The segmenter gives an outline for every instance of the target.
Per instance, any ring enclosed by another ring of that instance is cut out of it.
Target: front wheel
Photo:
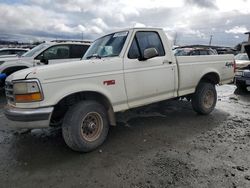
[[[63,137],[67,145],[72,149],[76,151],[83,152],[88,152],[95,149],[102,144],[105,140],[109,131],[109,127],[106,110],[102,105],[94,101],[83,101],[70,108],[65,117],[63,123],[62,129]]]
[[[192,106],[194,110],[195,111],[199,114],[206,115],[212,112],[214,109],[216,105],[217,99],[217,93],[215,87],[216,86],[210,83],[202,82],[201,82],[196,89],[196,90],[192,97]]]

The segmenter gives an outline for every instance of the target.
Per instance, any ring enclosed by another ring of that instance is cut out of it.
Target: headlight
[[[26,80],[28,81],[24,81],[16,82],[14,83],[13,87],[15,102],[18,103],[33,102],[37,102],[43,100],[43,97],[39,83],[37,80]]]
[[[234,74],[237,76],[243,76],[243,72],[242,71],[238,71]]]

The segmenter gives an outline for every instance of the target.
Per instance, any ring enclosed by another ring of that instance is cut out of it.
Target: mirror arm
[[[142,57],[138,57],[138,60],[141,61],[146,61],[148,59],[146,58],[145,58],[141,56]]]

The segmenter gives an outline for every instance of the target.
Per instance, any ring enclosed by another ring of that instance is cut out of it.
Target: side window
[[[136,59],[140,57],[140,54],[138,46],[136,42],[135,37],[132,42],[131,46],[128,53],[128,58],[131,59]]]
[[[192,56],[196,56],[200,55],[200,51],[198,50],[192,50],[189,55]]]
[[[208,51],[204,50],[200,50],[200,55],[208,55]]]
[[[69,54],[70,49],[68,45],[56,45],[58,46],[54,46],[46,50],[40,55],[35,59],[44,59],[48,60],[59,59],[68,59],[70,57]]]
[[[132,43],[128,54],[128,58],[133,59],[138,58],[141,52],[142,55],[144,51],[144,50],[148,48],[156,48],[159,54],[159,56],[164,56],[165,54],[164,48],[161,40],[157,32],[137,32],[134,39]],[[138,42],[138,46],[136,40],[136,38]]]
[[[25,50],[17,50],[19,51],[15,51],[15,55],[16,54],[20,56],[26,52]]]
[[[0,50],[0,55],[10,55],[10,51],[8,50],[2,50],[1,52]]]
[[[80,58],[78,59],[82,58],[85,53],[89,47],[89,45],[71,45],[70,58]]]
[[[143,53],[145,49],[150,48],[156,48],[159,54],[159,56],[164,56],[165,54],[165,52],[160,38],[158,34],[159,33],[153,32],[137,32],[136,35],[139,45],[141,52],[142,53]]]

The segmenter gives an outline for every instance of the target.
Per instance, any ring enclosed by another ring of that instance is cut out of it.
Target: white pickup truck
[[[123,30],[103,36],[95,41],[88,50],[82,61],[71,62],[58,65],[52,65],[36,67],[19,71],[8,77],[6,81],[6,93],[8,104],[4,111],[12,126],[23,128],[38,128],[61,125],[64,139],[67,145],[74,150],[82,152],[91,151],[103,143],[107,136],[110,125],[116,125],[115,112],[123,111],[156,102],[178,97],[186,97],[191,100],[193,108],[198,114],[209,114],[215,107],[217,99],[215,85],[231,82],[234,75],[234,55],[223,55],[175,57],[172,53],[170,44],[163,30],[155,28],[133,28]]]

